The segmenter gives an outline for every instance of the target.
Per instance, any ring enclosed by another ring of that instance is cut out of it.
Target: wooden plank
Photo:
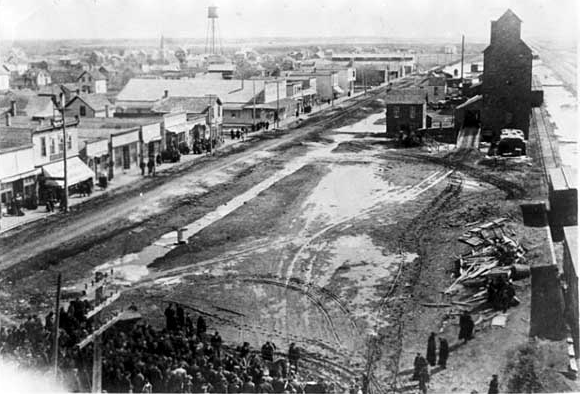
[[[120,297],[121,293],[117,292],[110,297],[104,302],[99,305],[91,310],[86,315],[87,319],[90,318],[98,313],[108,306],[110,305]]]
[[[94,339],[104,333],[107,329],[111,327],[119,321],[128,320],[138,319],[142,316],[138,313],[129,311],[124,311],[114,317],[99,328],[78,344],[78,347],[82,349],[84,347],[91,343]]]
[[[444,308],[448,307],[452,307],[452,304],[446,303],[421,303],[420,305],[427,307]]]

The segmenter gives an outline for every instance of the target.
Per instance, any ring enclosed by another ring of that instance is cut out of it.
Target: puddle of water
[[[382,295],[377,293],[377,286],[393,278],[397,271],[400,263],[406,264],[410,263],[419,256],[413,253],[395,254],[384,254],[382,249],[373,243],[372,239],[367,233],[354,236],[343,236],[338,238],[332,243],[331,250],[332,257],[328,261],[320,278],[320,285],[324,286],[330,283],[331,278],[336,275],[339,279],[346,280],[348,284],[343,286],[343,292],[355,289],[357,294],[348,297],[349,303],[353,306],[351,309],[356,317],[366,320],[372,328],[376,324],[373,306]]]
[[[303,205],[304,214],[309,217],[322,217],[326,218],[325,222],[339,221],[345,218],[352,217],[382,201],[385,195],[402,189],[382,179],[378,174],[378,165],[330,165],[330,171],[313,190]]]
[[[356,123],[339,128],[334,130],[337,132],[342,133],[385,133],[385,125],[374,124],[377,120],[384,119],[386,113],[382,112],[378,112],[380,113],[373,114],[366,118]]]
[[[552,122],[556,124],[555,133],[559,141],[559,150],[563,165],[576,167],[579,158],[577,129],[578,125],[578,108],[577,99],[574,95],[564,88],[562,82],[558,80],[553,71],[540,63],[534,65],[534,74],[536,74],[544,85],[554,85],[552,86],[543,86],[544,96],[544,101]]]

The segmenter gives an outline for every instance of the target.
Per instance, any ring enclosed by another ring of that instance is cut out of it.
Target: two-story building
[[[90,94],[94,93],[99,94],[103,94],[107,93],[107,81],[105,76],[97,70],[93,69],[94,70],[84,71],[78,76],[77,81],[79,88],[81,92]]]
[[[386,106],[386,129],[387,137],[392,138],[397,138],[403,133],[410,133],[426,127],[426,102],[424,94],[415,92],[410,92],[402,90],[388,92],[385,98]]]
[[[343,65],[332,63],[327,64],[329,65],[323,64],[315,69],[318,71],[335,71],[337,74],[337,78],[338,86],[349,96],[353,94],[354,92],[355,81],[357,80],[357,72],[355,68],[351,66],[347,65]]]
[[[0,130],[0,134],[6,132],[13,132],[26,134],[31,137],[34,167],[41,172],[38,178],[38,192],[39,202],[43,201],[50,195],[58,199],[62,197],[65,182],[64,181],[65,166],[64,153],[66,148],[67,184],[70,192],[81,183],[92,183],[94,179],[93,172],[78,158],[78,133],[77,129],[78,119],[67,119],[65,124],[66,130],[66,139],[63,130],[63,119],[40,119],[34,120],[29,117],[18,116],[10,118],[10,126],[6,126]]]
[[[316,70],[311,72],[293,71],[288,72],[286,78],[292,81],[297,79],[297,78],[312,77],[316,78],[316,87],[318,99],[324,101],[330,101],[346,94],[346,93],[339,85],[339,76],[337,71],[331,70],[326,70],[320,71]]]
[[[291,75],[286,77],[287,83],[293,85],[292,90],[293,96],[288,96],[297,101],[300,112],[309,113],[314,105],[318,103],[317,86],[316,77],[311,75],[306,74],[304,75]],[[300,90],[294,87],[296,83],[300,83]]]
[[[429,75],[420,82],[420,85],[426,92],[427,99],[429,103],[436,103],[445,100],[447,93],[447,79],[445,75],[432,73]]]
[[[6,125],[0,128],[0,187],[1,209],[0,214],[4,214],[15,213],[12,208],[13,203],[17,197],[20,204],[26,206],[30,206],[35,204],[37,199],[37,184],[36,179],[40,171],[34,164],[34,160],[32,140],[30,133],[17,128],[11,128],[11,123],[10,114],[6,114]]]

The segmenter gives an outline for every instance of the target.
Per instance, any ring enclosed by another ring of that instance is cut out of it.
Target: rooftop
[[[112,135],[114,136],[124,134],[133,131],[135,131],[135,127],[116,128],[112,127],[97,127],[93,128],[80,126],[78,129],[78,137],[84,140],[89,140],[93,141],[103,139],[108,139]]]
[[[23,128],[2,126],[0,129],[0,152],[4,152],[14,150],[26,149],[32,147],[32,135],[30,130]]]
[[[251,101],[254,95],[254,84],[256,96],[264,89],[265,82],[261,80],[244,81],[240,80],[189,79],[185,80],[155,79],[144,79],[134,78],[129,81],[122,90],[117,97],[117,102],[128,101],[154,102],[163,98],[166,90],[169,97],[202,97],[210,94],[217,95],[224,102],[237,102],[246,103]]]
[[[12,92],[12,91],[0,97],[0,108],[9,109],[13,100],[16,102],[16,115],[22,115],[30,117],[34,117],[45,118],[54,116],[53,105],[52,99],[47,96],[38,96],[35,92],[24,90],[25,91]]]
[[[94,110],[99,111],[105,110],[106,106],[112,107],[112,103],[108,99],[106,95],[102,94],[84,94],[84,93],[74,97],[66,104],[67,108],[73,101],[77,100],[81,100],[87,104],[91,108]]]
[[[97,70],[93,69],[94,70],[83,71],[77,78],[78,81],[84,74],[88,74],[95,80],[106,80],[106,78],[102,73]]]
[[[102,128],[119,129],[127,129],[158,123],[162,121],[162,116],[155,117],[137,118],[118,118],[114,117],[110,118],[80,118],[79,128],[92,129]]]
[[[385,104],[423,104],[426,102],[424,94],[419,93],[415,92],[395,91],[390,91],[385,98]]]
[[[153,105],[152,110],[153,112],[166,113],[176,112],[197,113],[204,113],[210,105],[210,100],[206,97],[168,97],[157,102]]]

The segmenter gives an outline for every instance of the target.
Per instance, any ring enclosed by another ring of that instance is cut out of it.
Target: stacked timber
[[[504,228],[505,218],[501,218],[468,230],[458,240],[472,247],[471,251],[460,256],[455,264],[455,272],[456,280],[444,293],[453,294],[459,285],[466,287],[479,287],[499,278],[506,280],[518,280],[530,276],[529,266],[525,263],[525,250],[517,241],[506,235]]]

